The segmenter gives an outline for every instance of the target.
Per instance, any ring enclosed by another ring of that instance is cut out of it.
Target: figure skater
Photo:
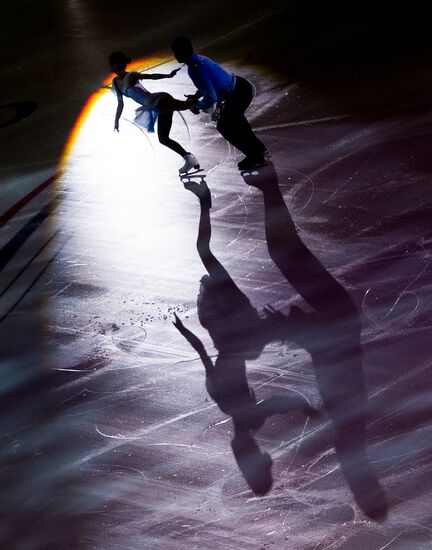
[[[200,110],[207,110],[213,108],[215,104],[219,104],[217,128],[221,135],[230,143],[247,156],[237,164],[240,170],[248,170],[265,165],[264,155],[268,153],[264,144],[257,138],[244,114],[253,99],[253,89],[251,83],[243,77],[237,76],[227,71],[210,59],[195,53],[190,38],[180,37],[173,40],[172,47],[177,61],[188,65],[188,74],[198,90],[195,94],[187,97],[196,101],[194,106]]]
[[[189,109],[196,113],[192,100],[181,101],[174,98],[166,92],[152,93],[145,89],[140,80],[158,80],[172,77],[181,69],[175,69],[168,74],[146,74],[126,71],[126,67],[132,61],[123,52],[113,52],[109,57],[110,70],[117,75],[111,83],[118,100],[118,104],[115,119],[114,131],[119,131],[119,120],[123,110],[123,96],[129,97],[141,105],[136,111],[135,123],[143,127],[149,132],[154,132],[154,127],[157,120],[157,130],[159,142],[181,156],[185,160],[184,164],[179,170],[179,174],[185,174],[193,168],[199,169],[199,161],[192,153],[188,152],[177,142],[169,137],[174,111],[181,111]]]

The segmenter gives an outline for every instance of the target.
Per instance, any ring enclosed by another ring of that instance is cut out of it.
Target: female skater
[[[135,123],[143,127],[149,132],[154,132],[154,126],[157,119],[158,125],[157,129],[159,142],[183,157],[185,163],[179,170],[179,174],[184,174],[193,168],[198,169],[200,164],[194,155],[187,151],[177,142],[170,138],[169,134],[171,129],[173,112],[190,109],[194,111],[193,100],[179,101],[166,92],[151,93],[141,85],[140,80],[156,80],[173,77],[179,69],[175,69],[169,74],[144,74],[126,71],[126,67],[132,61],[123,52],[113,52],[109,57],[110,70],[117,75],[112,82],[112,86],[117,96],[118,104],[116,113],[114,130],[119,132],[119,120],[123,110],[123,96],[129,97],[141,105],[136,111]]]

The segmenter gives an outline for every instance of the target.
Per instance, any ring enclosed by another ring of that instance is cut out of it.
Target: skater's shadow
[[[264,198],[266,240],[270,256],[288,281],[314,311],[306,313],[294,305],[287,316],[269,307],[265,309],[266,319],[261,318],[210,249],[211,228],[210,219],[211,198],[204,176],[190,176],[183,184],[199,198],[201,208],[197,248],[208,274],[202,278],[198,302],[198,315],[202,326],[207,329],[218,351],[214,365],[200,341],[176,318],[176,326],[200,354],[206,370],[206,385],[209,393],[221,410],[233,418],[235,436],[231,444],[238,464],[252,490],[257,494],[265,494],[271,488],[271,460],[267,454],[261,452],[251,432],[259,428],[269,416],[298,408],[310,415],[315,412],[302,396],[287,393],[281,396],[275,396],[258,403],[246,377],[246,360],[258,358],[265,345],[274,340],[293,341],[308,351],[312,358],[319,390],[334,430],[334,444],[341,469],[357,503],[368,516],[375,519],[385,519],[388,507],[385,495],[369,463],[366,453],[365,415],[366,395],[363,376],[360,337],[361,326],[357,309],[346,291],[331,275],[299,238],[279,187],[277,175],[271,163],[265,168],[251,174],[243,173],[245,182],[261,190]]]
[[[197,303],[199,320],[208,331],[218,352],[215,362],[209,357],[202,343],[182,322],[176,315],[174,325],[199,354],[206,370],[206,387],[209,394],[223,412],[233,418],[234,434],[231,444],[236,461],[248,485],[256,495],[264,495],[270,490],[272,483],[271,468],[272,462],[269,455],[261,451],[252,433],[263,425],[266,419],[277,414],[285,414],[294,410],[301,410],[307,415],[313,415],[317,413],[301,394],[293,391],[288,391],[257,402],[255,395],[248,383],[246,372],[246,360],[258,358],[267,343],[275,339],[279,320],[272,309],[267,310],[269,318],[261,319],[245,294],[239,289],[225,269],[210,250],[211,227],[210,220],[211,196],[203,175],[182,177],[185,187],[196,195],[200,202],[200,216],[197,246],[200,257],[208,273],[201,280],[200,290]]]
[[[27,117],[37,108],[37,104],[33,101],[20,101],[7,104],[0,105],[0,129],[7,127],[16,123],[22,120]]]
[[[293,308],[285,321],[280,313],[275,312],[274,316],[279,318],[278,331],[282,330],[281,339],[294,341],[308,351],[311,356],[320,393],[334,430],[334,445],[341,469],[356,501],[366,515],[374,519],[385,519],[388,507],[386,497],[369,463],[366,452],[366,435],[365,420],[366,394],[362,366],[362,352],[360,338],[361,326],[358,312],[351,298],[339,282],[330,274],[299,237],[280,190],[277,175],[273,166],[270,162],[266,167],[255,172],[242,174],[246,183],[259,189],[263,194],[265,214],[265,231],[268,250],[272,259],[286,279],[299,294],[313,309],[312,313],[306,314],[299,308]]]

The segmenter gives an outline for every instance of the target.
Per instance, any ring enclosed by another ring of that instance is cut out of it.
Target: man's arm
[[[199,75],[199,81],[200,85],[198,87],[203,97],[194,105],[201,110],[205,110],[211,108],[217,101],[217,95],[212,82],[206,72],[205,69],[201,69]]]
[[[189,69],[188,74],[198,90],[196,95],[200,94],[202,97],[195,105],[198,109],[205,110],[211,108],[217,101],[217,95],[215,89],[207,71],[207,67],[201,63],[194,63]]]

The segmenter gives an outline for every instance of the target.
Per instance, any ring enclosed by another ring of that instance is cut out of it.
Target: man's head
[[[178,37],[173,41],[171,46],[175,56],[176,60],[180,63],[187,63],[192,55],[193,53],[193,48],[192,43],[190,39],[186,37]]]

